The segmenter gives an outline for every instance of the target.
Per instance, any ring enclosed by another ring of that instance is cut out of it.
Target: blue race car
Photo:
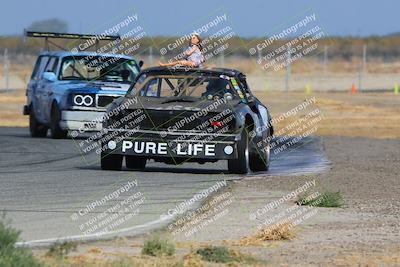
[[[45,137],[49,128],[51,137],[57,139],[66,137],[68,132],[74,130],[81,132],[92,131],[98,131],[102,129],[102,117],[108,105],[117,98],[124,96],[130,85],[139,73],[143,62],[137,62],[133,57],[116,54],[102,54],[91,52],[47,51],[41,53],[36,62],[27,90],[27,103],[24,107],[23,115],[29,115],[29,125],[31,137]]]

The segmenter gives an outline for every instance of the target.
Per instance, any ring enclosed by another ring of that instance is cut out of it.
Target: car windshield
[[[232,98],[236,98],[243,97],[241,89],[235,79],[235,78],[222,75],[218,76],[190,75],[164,75],[160,74],[156,75],[144,73],[138,79],[134,86],[131,88],[130,93],[145,97],[166,98],[172,97],[189,99],[198,98],[217,99],[225,97]]]
[[[134,81],[139,72],[139,68],[134,60],[126,59],[115,57],[93,56],[73,56],[65,57],[62,62],[59,80],[74,80],[99,81],[122,82],[130,83]]]

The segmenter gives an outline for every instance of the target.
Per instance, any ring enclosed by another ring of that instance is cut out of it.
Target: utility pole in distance
[[[5,48],[3,56],[3,75],[5,82],[5,91],[7,92],[9,89],[9,69],[8,54],[8,50],[9,49]]]
[[[288,92],[289,90],[289,85],[291,73],[291,46],[290,43],[287,47],[288,51],[287,52],[287,59],[286,70],[285,87],[285,91]]]
[[[327,71],[328,52],[328,47],[326,44],[324,47],[324,51],[323,66],[323,71],[325,75]]]
[[[362,62],[359,71],[359,90],[362,91],[363,89],[362,85],[363,83],[363,77],[365,76],[366,68],[366,55],[367,45],[365,44],[363,45],[363,49]]]
[[[365,43],[363,46],[363,58],[362,65],[363,63],[362,67],[363,65],[362,71],[363,69],[363,73],[366,73],[366,54],[367,46]]]

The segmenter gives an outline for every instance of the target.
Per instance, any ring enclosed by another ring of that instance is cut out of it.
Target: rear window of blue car
[[[40,79],[41,75],[43,72],[44,68],[45,68],[49,58],[48,56],[39,56],[36,62],[34,69],[32,73],[31,79],[37,80],[35,79]]]
[[[32,74],[31,79],[38,80],[36,79],[41,79],[43,73],[46,72],[52,72],[56,74],[57,72],[58,58],[54,56],[39,56],[37,60]]]
[[[58,58],[56,57],[51,57],[48,61],[45,68],[44,72],[52,72],[56,74],[57,70]]]

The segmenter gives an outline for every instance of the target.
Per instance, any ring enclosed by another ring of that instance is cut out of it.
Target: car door
[[[45,122],[50,122],[51,120],[51,109],[54,97],[55,97],[54,92],[55,94],[54,82],[48,81],[44,79],[42,79],[42,101],[43,105],[42,106],[43,110],[42,110]],[[56,75],[56,71],[58,62],[58,58],[56,57],[50,57],[43,72],[52,72]]]
[[[44,68],[45,68],[49,58],[48,56],[40,56],[37,61],[34,72],[33,72],[30,83],[28,87],[28,90],[30,90],[32,98],[32,109],[35,114],[35,116],[39,121],[43,123],[44,122],[43,105],[42,100],[43,98],[42,93],[43,95],[42,82],[42,75]]]

